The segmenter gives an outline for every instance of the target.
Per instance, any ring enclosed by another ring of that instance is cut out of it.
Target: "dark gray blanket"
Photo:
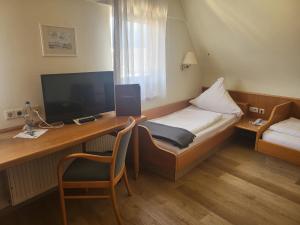
[[[147,121],[141,123],[141,125],[145,126],[146,127],[150,130],[151,134],[154,138],[160,139],[172,144],[182,149],[183,148],[188,147],[190,143],[192,143],[195,137],[196,137],[194,134],[187,130],[181,128],[169,126],[153,122]]]

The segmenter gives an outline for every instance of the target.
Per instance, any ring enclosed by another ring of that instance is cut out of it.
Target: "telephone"
[[[251,123],[256,126],[260,126],[264,124],[264,120],[260,118],[257,119],[253,122]]]

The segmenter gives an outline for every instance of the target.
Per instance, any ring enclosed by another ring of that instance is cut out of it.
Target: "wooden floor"
[[[174,184],[152,174],[143,172],[140,178],[136,181],[131,180],[131,185],[135,195],[127,197],[123,182],[118,188],[118,194],[122,216],[126,225],[194,225],[209,224],[213,225],[222,224],[248,225],[252,224],[293,225],[300,224],[300,168],[293,166],[272,158],[264,156],[238,144],[230,144],[223,146],[222,150]],[[60,225],[59,205],[57,192],[46,197],[18,209],[4,214],[0,218],[0,225]],[[75,200],[67,203],[70,225],[115,225],[116,221],[109,200],[87,200],[79,201]]]

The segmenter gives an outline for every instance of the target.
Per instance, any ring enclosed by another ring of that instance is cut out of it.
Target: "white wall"
[[[33,104],[42,106],[42,94],[40,80],[40,75],[47,73],[59,73],[106,70],[112,70],[112,62],[109,18],[110,12],[108,6],[105,6],[83,0],[11,0],[9,1],[1,1],[0,10],[0,119],[0,128],[10,127],[21,123],[23,120],[5,121],[3,111],[7,109],[23,107],[26,100],[30,100]],[[39,23],[43,24],[70,27],[76,27],[76,32],[78,57],[42,57]]]
[[[203,74],[203,85],[210,85],[218,76],[224,76],[226,81],[227,88],[232,89],[295,97],[300,97],[300,46],[299,42],[300,38],[300,0],[253,0],[249,1],[229,0],[182,0],[182,2],[191,36],[201,64],[201,70]]]

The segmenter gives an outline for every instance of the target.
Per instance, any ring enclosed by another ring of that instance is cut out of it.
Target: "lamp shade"
[[[185,56],[182,64],[185,65],[194,65],[198,64],[198,63],[195,53],[190,51],[191,52],[187,52],[187,54]]]

